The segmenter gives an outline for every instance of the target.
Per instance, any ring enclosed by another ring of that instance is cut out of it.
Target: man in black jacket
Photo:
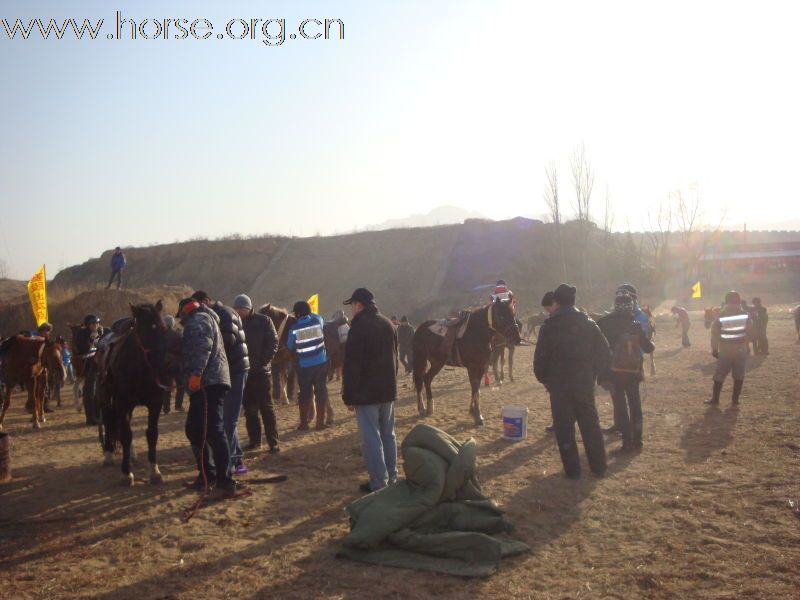
[[[394,402],[397,396],[397,377],[398,364],[396,331],[390,320],[380,314],[370,291],[359,287],[344,304],[352,306],[353,317],[345,348],[342,381],[342,397],[349,410],[355,410],[362,443],[364,457],[369,476],[369,482],[362,484],[359,489],[368,493],[395,482],[397,478],[397,454],[394,424]]]
[[[234,302],[234,308],[243,320],[249,348],[251,370],[245,387],[244,405],[249,444],[246,449],[251,450],[260,448],[262,435],[261,423],[262,419],[270,454],[280,452],[277,425],[271,391],[271,363],[278,349],[277,333],[271,319],[253,310],[252,303],[247,295],[239,295]]]
[[[607,372],[610,356],[608,343],[598,327],[586,314],[575,308],[576,288],[562,283],[554,292],[555,310],[542,326],[537,342],[534,358],[534,372],[536,377],[549,390],[557,441],[566,476],[572,479],[580,478],[581,468],[575,436],[574,424],[576,420],[580,429],[590,468],[595,475],[602,476],[606,470],[606,457],[603,437],[595,404],[594,389],[596,375]]]
[[[623,439],[622,452],[628,452],[641,449],[643,425],[641,399],[639,386],[643,378],[643,353],[651,354],[656,348],[634,316],[635,303],[633,297],[628,294],[623,293],[616,295],[613,312],[599,319],[597,323],[607,340],[612,351],[612,358],[609,372],[598,374],[602,386],[610,389],[614,408],[615,421]]]
[[[246,473],[242,458],[243,454],[238,438],[237,425],[242,407],[245,386],[247,381],[250,364],[244,328],[239,314],[233,309],[224,305],[220,301],[214,302],[205,291],[196,291],[191,297],[219,316],[219,326],[228,362],[231,385],[224,402],[224,430],[230,446],[231,462],[232,469],[238,474]]]

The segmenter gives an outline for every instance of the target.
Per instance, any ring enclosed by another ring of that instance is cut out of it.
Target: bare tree
[[[575,190],[575,203],[574,207],[577,220],[581,222],[590,222],[590,216],[591,198],[594,182],[594,173],[587,157],[584,143],[572,150],[574,151],[570,160],[570,167],[573,185]]]
[[[666,202],[659,202],[656,214],[653,216],[649,210],[647,214],[648,224],[648,230],[646,235],[653,247],[654,263],[657,267],[661,265],[662,257],[668,247],[670,234],[672,228],[674,213],[671,198],[668,198]]]
[[[603,224],[602,228],[605,233],[607,238],[609,237],[614,224],[615,218],[613,211],[608,184],[606,187],[604,205],[604,211]]]
[[[681,237],[681,243],[686,251],[690,249],[692,235],[697,231],[699,224],[701,215],[700,208],[700,199],[696,184],[689,189],[693,192],[691,198],[687,199],[680,189],[675,193],[675,215],[677,227]]]
[[[558,172],[556,164],[552,162],[545,169],[547,178],[547,182],[544,194],[545,201],[549,211],[550,218],[556,228],[559,252],[562,271],[562,279],[566,282],[566,264],[562,236],[562,216],[558,184]]]

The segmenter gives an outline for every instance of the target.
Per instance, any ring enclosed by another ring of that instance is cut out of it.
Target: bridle
[[[133,338],[137,346],[142,352],[146,364],[154,380],[156,386],[162,390],[169,391],[173,389],[171,386],[166,386],[160,383],[156,369],[153,366],[148,355],[156,349],[152,348],[147,348],[142,341],[139,333],[136,328],[136,320],[134,317],[132,332]],[[160,329],[165,330],[163,326]]]

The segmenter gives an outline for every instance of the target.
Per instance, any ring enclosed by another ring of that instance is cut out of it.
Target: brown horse
[[[287,346],[288,333],[290,328],[296,321],[296,317],[285,309],[277,307],[271,304],[266,304],[257,311],[271,319],[277,332],[278,342],[278,349],[272,361],[273,393],[273,399],[279,399],[287,404],[291,403],[289,399],[295,397],[296,381],[296,359]],[[282,385],[285,379],[286,385]]]
[[[156,453],[158,437],[158,424],[163,402],[163,393],[170,381],[166,360],[166,348],[167,330],[162,317],[163,306],[160,300],[157,304],[131,305],[132,327],[121,333],[110,334],[119,337],[110,345],[100,343],[100,375],[97,391],[97,401],[101,408],[103,425],[105,432],[103,444],[106,465],[110,465],[116,439],[120,442],[123,454],[122,461],[123,485],[133,485],[134,476],[130,469],[132,442],[131,420],[135,406],[145,406],[148,411],[148,426],[146,432],[148,447],[149,477],[151,483],[161,483],[163,479],[157,464]]]
[[[23,387],[28,393],[29,401],[33,407],[32,421],[34,429],[40,429],[45,420],[44,411],[44,400],[49,374],[54,372],[62,383],[67,376],[62,360],[60,344],[42,337],[28,337],[17,335],[3,342],[2,380],[5,388],[5,398],[0,388],[0,401],[2,408],[0,415],[0,429],[2,429],[4,418],[10,404],[12,390],[17,386]]]
[[[502,386],[504,382],[505,354],[508,353],[508,373],[510,383],[514,382],[513,370],[515,349],[517,344],[501,334],[496,334],[492,340],[492,345],[491,362],[494,378],[498,386]],[[522,323],[518,321],[516,326],[521,336]]]
[[[542,324],[546,321],[550,314],[544,312],[536,314],[532,315],[527,319],[527,329],[525,337],[530,339],[531,335],[537,335],[537,328],[540,328]]]
[[[471,389],[470,413],[473,417],[476,425],[484,425],[479,403],[481,381],[489,365],[492,338],[498,333],[517,344],[520,340],[519,330],[515,321],[513,310],[509,303],[497,300],[490,305],[469,311],[469,319],[462,338],[454,341],[463,366],[467,368]],[[417,398],[418,411],[421,416],[434,414],[434,405],[431,388],[432,380],[441,370],[449,358],[442,348],[442,338],[429,330],[436,321],[427,321],[418,326],[413,336],[413,375]],[[427,409],[423,406],[422,393],[424,383],[427,405]]]
[[[339,329],[343,326],[348,324],[347,318],[343,315],[338,315],[331,321],[325,322],[323,329],[325,347],[328,359],[328,381],[332,381],[334,377],[338,380],[341,380],[345,344],[342,340]]]
[[[71,348],[73,349],[72,362],[74,375],[73,388],[73,397],[76,409],[79,413],[82,408],[82,384],[85,378],[85,372],[87,360],[84,356],[74,352],[79,331],[84,327],[81,325],[68,324],[71,331]]]

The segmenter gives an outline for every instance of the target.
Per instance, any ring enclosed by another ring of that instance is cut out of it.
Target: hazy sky
[[[693,2],[369,1],[89,1],[75,2],[4,0],[1,18],[105,18],[103,33],[115,31],[115,9],[132,18],[207,18],[215,24],[214,36],[206,40],[8,40],[0,24],[0,72],[3,133],[0,143],[0,255],[16,277],[26,278],[44,261],[50,274],[117,245],[137,245],[237,232],[303,235],[342,232],[451,203],[495,218],[543,213],[544,166],[553,159],[560,163],[562,194],[570,199],[567,160],[574,145],[584,143],[596,172],[595,201],[599,206],[607,185],[617,213],[616,227],[642,227],[647,210],[671,191],[698,182],[707,220],[717,222],[724,211],[731,226],[747,221],[782,221],[800,216],[796,178],[800,134],[798,7],[794,2]],[[345,40],[288,40],[280,47],[268,47],[260,40],[216,40],[230,18],[287,18],[287,35],[305,18],[340,18],[345,24]]]

